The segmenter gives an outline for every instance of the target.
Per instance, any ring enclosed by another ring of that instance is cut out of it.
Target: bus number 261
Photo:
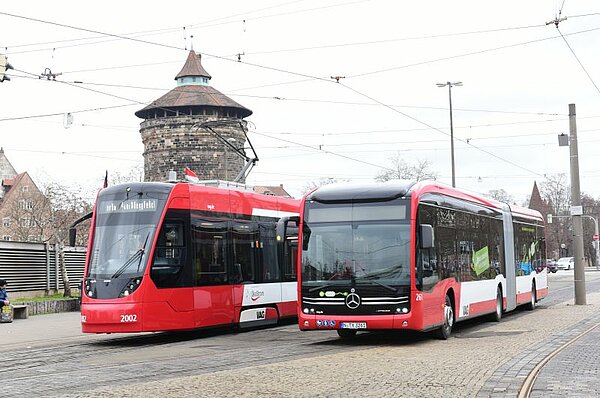
[[[133,314],[129,315],[129,314],[125,315],[121,315],[121,323],[136,322],[137,320],[137,315]]]

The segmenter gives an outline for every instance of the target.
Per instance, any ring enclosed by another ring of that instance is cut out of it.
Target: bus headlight
[[[126,297],[133,293],[140,286],[142,279],[142,277],[137,277],[129,280],[119,295],[119,297]]]

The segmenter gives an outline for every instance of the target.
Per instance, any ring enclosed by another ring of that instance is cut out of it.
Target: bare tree
[[[327,178],[321,178],[317,181],[310,181],[306,183],[302,189],[303,194],[305,194],[315,189],[316,188],[326,185],[337,183],[348,182],[348,180],[344,179],[338,179],[329,177]]]
[[[487,196],[494,199],[504,203],[513,204],[515,201],[513,196],[503,189],[493,189],[488,192]]]
[[[43,242],[50,233],[50,229],[47,224],[47,220],[50,209],[50,204],[44,195],[40,192],[35,190],[25,192],[21,191],[15,192],[15,196],[8,206],[5,214],[10,220],[10,233],[14,240],[26,242]]]
[[[542,197],[547,203],[551,205],[555,215],[567,214],[569,211],[571,199],[570,185],[568,180],[566,174],[562,173],[548,176],[547,175],[545,180],[540,184],[540,193]]]
[[[389,158],[393,166],[384,170],[376,176],[375,180],[381,182],[382,182],[394,179],[403,179],[416,181],[429,180],[437,180],[438,174],[430,169],[431,163],[427,160],[418,160],[416,164],[409,164],[403,159],[401,154],[399,153]]]
[[[569,215],[570,202],[571,198],[570,193],[570,187],[565,173],[547,176],[540,186],[540,193],[542,197],[548,204],[552,210],[552,215],[565,216]],[[547,225],[546,236],[546,242],[547,252],[556,257],[563,257],[572,253],[572,226],[570,217],[556,217],[551,224]]]
[[[57,245],[59,256],[59,267],[64,285],[64,296],[69,297],[72,295],[64,257],[64,249],[65,243],[68,238],[68,232],[69,226],[83,215],[91,211],[92,205],[82,197],[81,192],[84,192],[80,187],[70,188],[56,182],[46,183],[43,191],[48,205],[47,209],[44,214],[45,218],[43,222],[48,233],[47,241]],[[81,232],[79,244],[84,245],[87,239],[87,234]]]
[[[140,182],[144,181],[144,169],[143,164],[139,164],[132,167],[128,170],[124,172],[114,171],[108,171],[108,181],[109,185],[114,185],[131,182]]]

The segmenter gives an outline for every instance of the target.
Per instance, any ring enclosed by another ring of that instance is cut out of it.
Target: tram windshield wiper
[[[149,232],[142,247],[132,254],[123,264],[111,277],[111,279],[116,278],[123,274],[126,269],[132,264],[133,264],[136,259],[138,259],[137,270],[139,273],[139,268],[141,264],[141,261],[145,252],[145,248],[150,234]]]

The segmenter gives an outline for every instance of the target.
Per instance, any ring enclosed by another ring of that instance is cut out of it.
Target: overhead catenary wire
[[[507,49],[541,42],[551,40],[559,39],[562,35],[526,41],[502,46],[460,54],[423,61],[410,64],[391,67],[355,74],[345,76],[347,79],[367,76],[418,66],[465,57],[503,50]],[[578,34],[588,33],[600,30],[600,27],[570,33],[565,36],[570,36]]]
[[[398,110],[381,102],[374,98],[351,87],[343,83],[337,83],[349,90],[354,92],[359,95],[381,104],[387,108],[412,120],[418,123],[426,126],[445,135],[449,136],[449,134],[426,123],[416,118]],[[509,160],[501,157],[489,151],[480,148],[474,145],[469,143],[465,140],[459,139],[455,137],[455,139],[473,147],[497,159],[521,169],[525,170],[535,175],[543,176],[543,174],[532,170]]]
[[[557,25],[557,30],[572,54],[594,87],[599,94],[600,94],[600,89],[593,79],[592,77],[571,46]]]
[[[84,85],[139,89],[168,91],[168,89],[136,86],[98,83],[78,81],[68,81],[57,79],[52,80],[53,81],[105,95],[130,101],[134,104],[147,105],[153,101],[141,101],[86,87]],[[376,103],[360,103],[344,101],[329,101],[310,99],[283,98],[279,97],[232,94],[228,94],[233,96],[269,99],[280,101],[284,100],[305,102],[326,103],[349,105],[372,106],[382,106],[382,104]],[[456,111],[473,112],[481,112],[513,114],[527,114],[545,116],[558,116],[558,113],[531,112],[498,110],[487,110],[475,109],[455,108]],[[502,125],[532,123],[558,121],[562,119],[556,119],[552,120],[530,121],[480,125],[474,125],[455,128],[465,128],[484,127],[498,125]],[[399,105],[391,105],[387,104],[386,106],[406,108],[410,108],[440,110],[448,110],[444,107],[434,107]],[[15,71],[27,74],[29,76],[21,76],[15,75],[15,77],[24,77],[35,80],[40,80],[40,76],[34,73],[16,69]],[[58,114],[41,114],[36,117],[56,116]],[[24,116],[19,118],[32,118],[37,116],[32,115],[30,116]],[[428,130],[426,129],[409,129],[411,131]],[[12,118],[0,119],[0,121],[7,120],[15,120]],[[169,109],[157,107],[164,110],[172,111]],[[195,90],[190,89],[191,96]],[[336,133],[329,133],[326,135],[336,135]],[[359,132],[347,134],[361,134]],[[400,131],[410,131],[408,130],[397,130]],[[47,79],[41,79],[43,82]],[[226,96],[227,94],[220,94]]]
[[[292,4],[305,1],[307,0],[295,0],[284,3],[276,4],[271,6],[239,13],[223,17],[221,17],[189,25],[183,26],[188,28],[195,27],[202,27],[202,25],[219,21],[239,16],[251,14],[270,9],[283,7]],[[80,38],[49,41],[16,45],[12,44],[4,45],[8,48],[19,48],[40,45],[55,44],[76,41],[96,39],[105,37],[105,35],[96,35],[96,36]],[[176,27],[162,28],[158,29],[139,31],[120,34],[123,36],[151,34],[176,31],[181,29],[181,25]],[[41,49],[36,51],[45,51],[49,49],[57,48],[57,46],[53,46],[52,48]]]
[[[76,39],[73,40],[90,40],[99,39],[106,36],[111,36],[111,40],[100,40],[89,43],[83,43],[61,46],[54,46],[47,48],[10,52],[7,54],[17,54],[44,51],[89,45],[103,43],[115,40],[134,40],[150,44],[161,45],[161,44],[138,39],[136,37],[141,37],[159,34],[165,32],[173,32],[181,29],[181,26],[140,32],[119,34],[106,34],[106,33],[54,22],[2,12],[0,14],[17,18],[21,18],[36,22],[53,24],[53,25],[75,29],[97,34],[99,36]],[[195,28],[212,27],[226,24],[239,23],[239,20],[228,21],[215,23],[223,19],[228,19],[236,16],[240,16],[295,3],[306,0],[295,0],[290,2],[276,5],[244,13],[239,13],[232,16],[218,18],[213,20],[187,25],[186,28]],[[346,2],[300,10],[262,16],[244,18],[244,21],[276,17],[286,15],[291,15],[304,12],[316,11],[328,8],[334,8],[359,3],[373,1],[375,0],[354,0]],[[13,47],[17,47],[20,45],[5,45],[4,48]],[[65,41],[47,42],[48,44],[64,42]]]
[[[289,73],[306,77],[310,77],[314,79],[316,79],[325,80],[325,79],[307,75],[306,74],[302,74],[295,72],[288,71],[277,68],[276,68],[267,67],[266,68],[273,70],[276,70],[280,72]],[[257,65],[249,63],[246,64],[262,67],[266,66],[258,65]],[[107,94],[106,93],[100,92],[97,90],[89,90],[91,91],[95,91],[103,94]],[[124,99],[124,97],[123,97],[112,95],[118,98]],[[404,116],[411,117],[401,112],[398,113],[402,113]],[[367,96],[367,98],[372,99],[372,98]],[[391,109],[393,109],[394,108],[387,106]],[[349,86],[343,85],[347,88]],[[412,118],[413,120],[417,121],[416,119]],[[420,122],[423,124],[428,125],[422,122]],[[354,90],[358,93],[360,93],[358,91]],[[155,43],[149,43],[152,44],[157,44]],[[141,42],[145,42],[147,41],[143,41]],[[81,86],[77,86],[75,87],[79,87]],[[438,131],[442,131],[440,130],[438,129]],[[513,163],[513,165],[517,165],[515,164]],[[493,154],[489,154],[492,155],[493,157]],[[70,83],[65,83],[68,84]],[[538,174],[540,173],[535,173]]]
[[[313,98],[300,98],[272,96],[264,96],[248,94],[224,93],[214,93],[211,95],[220,96],[231,96],[272,100],[279,101],[286,101],[330,104],[368,106],[382,106],[376,103],[358,102],[343,101],[325,100]],[[77,80],[69,81],[61,80],[62,82],[83,85],[101,86],[105,87],[126,88],[145,90],[150,90],[168,92],[174,88],[169,88],[149,87],[129,85],[101,83]],[[566,114],[543,112],[531,112],[503,110],[482,109],[452,108],[456,111],[469,112],[496,113],[532,115],[547,116],[569,116]],[[448,111],[447,107],[438,107],[410,105],[388,104],[393,107],[438,110]],[[179,87],[179,91],[185,93],[186,91],[193,95],[198,91],[192,88],[188,90],[184,88]],[[185,95],[180,98],[185,99]]]

